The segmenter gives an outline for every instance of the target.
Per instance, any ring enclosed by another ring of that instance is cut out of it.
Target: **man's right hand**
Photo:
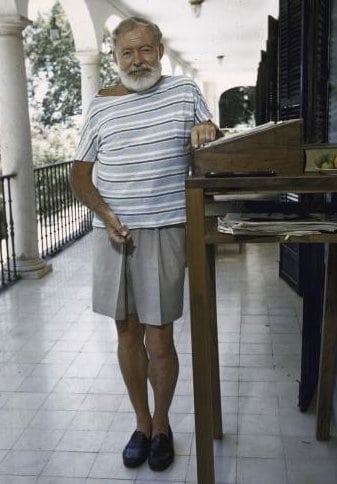
[[[113,241],[117,243],[126,243],[131,240],[131,236],[129,228],[125,225],[121,224],[118,218],[115,214],[110,214],[112,215],[104,220],[109,237]]]
[[[121,224],[119,218],[113,212],[103,199],[97,189],[93,184],[92,179],[92,172],[94,164],[90,162],[80,161],[74,161],[70,178],[72,188],[74,193],[78,200],[92,210],[96,212],[99,217],[104,221],[110,239],[117,243],[126,243],[132,238],[128,227]]]

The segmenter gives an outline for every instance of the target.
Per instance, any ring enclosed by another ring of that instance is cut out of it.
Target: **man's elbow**
[[[79,166],[78,168],[79,161],[75,160],[72,164],[72,166],[69,175],[69,182],[71,187],[74,193],[78,180],[79,176]]]
[[[72,165],[69,176],[69,182],[74,195],[78,197],[81,193],[84,187],[91,179],[91,172],[92,168],[90,163],[88,167],[86,163],[81,161],[75,160]]]

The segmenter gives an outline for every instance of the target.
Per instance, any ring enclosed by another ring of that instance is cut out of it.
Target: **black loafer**
[[[150,441],[143,432],[136,430],[132,435],[129,441],[123,451],[123,462],[126,467],[130,468],[134,468],[140,466],[148,458],[150,447]]]
[[[171,465],[174,459],[173,437],[172,432],[170,426],[168,430],[168,435],[161,433],[154,436],[151,441],[150,450],[148,459],[148,463],[151,470],[156,471],[162,471]]]

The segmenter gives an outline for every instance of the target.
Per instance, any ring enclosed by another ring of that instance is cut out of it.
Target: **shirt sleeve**
[[[98,144],[98,124],[96,119],[94,110],[95,100],[93,100],[90,105],[88,109],[85,121],[81,130],[80,139],[78,147],[75,156],[75,160],[84,161],[94,162],[97,160]]]
[[[194,120],[195,124],[201,123],[201,122],[210,120],[213,117],[207,105],[207,103],[204,97],[196,83],[194,83],[193,93],[194,101]]]

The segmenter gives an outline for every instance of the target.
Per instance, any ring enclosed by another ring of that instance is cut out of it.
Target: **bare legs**
[[[173,397],[178,375],[178,360],[173,340],[173,324],[169,323],[163,326],[141,325],[136,316],[129,316],[128,321],[117,322],[117,326],[119,342],[118,347],[118,355],[121,371],[128,390],[130,399],[135,411],[137,420],[137,429],[142,431],[148,436],[160,433],[167,433],[168,427],[168,412]],[[148,377],[154,392],[154,412],[151,418],[148,402],[147,383]]]

